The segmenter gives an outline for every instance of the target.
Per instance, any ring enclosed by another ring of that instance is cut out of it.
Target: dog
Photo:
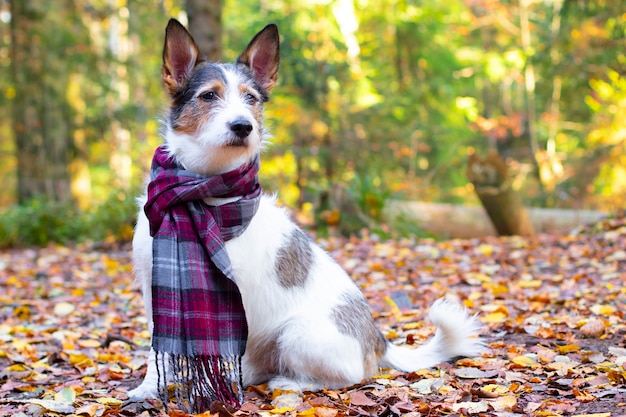
[[[264,195],[252,220],[243,234],[225,243],[248,322],[248,336],[242,362],[243,386],[268,382],[269,388],[302,392],[351,386],[375,375],[381,367],[407,372],[431,367],[459,356],[475,356],[484,350],[478,319],[456,302],[440,299],[430,307],[429,319],[437,326],[435,337],[417,349],[390,344],[375,325],[367,300],[347,273],[293,222],[285,209],[278,206],[274,197]],[[164,119],[162,132],[169,155],[188,170],[206,176],[224,173],[248,163],[258,155],[270,138],[263,122],[263,107],[276,83],[279,65],[279,35],[276,25],[268,25],[255,36],[235,63],[209,63],[203,58],[190,34],[178,21],[172,19],[167,26],[163,55],[162,80],[171,100],[169,111]],[[140,209],[133,242],[134,273],[141,284],[151,335],[153,330],[151,289],[152,245],[148,221],[142,209],[145,199],[140,198]],[[151,352],[144,381],[128,395],[134,399],[157,397],[157,374],[154,351]],[[205,204],[218,205],[232,202],[236,197],[226,199],[206,199]]]

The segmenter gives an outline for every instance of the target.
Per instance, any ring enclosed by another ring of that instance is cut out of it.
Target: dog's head
[[[263,103],[268,100],[270,92],[276,83],[279,64],[279,37],[276,25],[270,24],[258,33],[234,63],[224,64],[207,62],[189,33],[178,21],[171,19],[167,27],[163,55],[162,78],[171,99],[171,106],[165,122],[165,136],[169,152],[189,170],[206,175],[220,174],[241,166],[251,160],[260,150],[267,136],[263,123]]]

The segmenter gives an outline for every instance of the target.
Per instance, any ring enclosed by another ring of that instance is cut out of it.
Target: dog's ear
[[[165,40],[163,54],[162,79],[168,92],[172,95],[182,87],[191,74],[194,67],[200,62],[204,60],[197,46],[192,37],[182,24],[175,19],[170,19],[166,29]]]
[[[243,53],[237,58],[237,63],[241,63],[249,67],[258,83],[269,93],[276,84],[278,74],[279,62],[279,35],[277,26],[274,24],[269,24],[256,35],[251,41]]]

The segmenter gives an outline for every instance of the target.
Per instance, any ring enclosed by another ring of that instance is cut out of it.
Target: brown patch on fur
[[[275,332],[270,334],[264,334],[259,337],[249,337],[248,340],[245,354],[249,363],[255,370],[264,372],[254,375],[253,381],[248,381],[251,383],[258,383],[266,380],[280,373],[280,351],[278,341],[284,329],[280,329]]]
[[[226,87],[225,86],[222,81],[217,80],[207,84],[207,85],[202,87],[200,91],[200,95],[201,95],[207,92],[213,92],[219,97],[224,97]],[[200,100],[205,104],[210,106],[210,102],[206,102],[201,99]]]
[[[377,371],[380,358],[383,356],[387,348],[387,342],[385,338],[375,325],[371,315],[371,311],[367,302],[360,293],[344,293],[342,297],[344,302],[333,309],[332,313],[332,317],[336,325],[340,332],[356,339],[361,346],[363,356],[365,375],[373,375]]]
[[[275,263],[275,267],[280,285],[284,288],[289,288],[298,286],[303,288],[309,275],[311,267],[313,263],[313,253],[310,240],[302,230],[295,228],[283,246],[278,251]]]
[[[179,133],[183,133],[192,136],[197,136],[201,130],[203,125],[207,120],[208,118],[205,111],[201,111],[202,109],[196,103],[185,106],[176,121],[176,124],[173,129]]]
[[[240,95],[243,95],[249,92],[251,92],[251,89],[244,83],[243,83],[239,85],[239,89]]]
[[[215,81],[202,87],[197,98],[186,104],[180,113],[177,119],[174,128],[177,132],[186,134],[192,136],[198,136],[204,123],[210,120],[212,110],[215,104],[210,101],[206,101],[201,98],[201,95],[208,92],[214,92],[217,97],[223,97],[225,90],[224,84],[220,81]],[[220,100],[216,98],[215,101]]]

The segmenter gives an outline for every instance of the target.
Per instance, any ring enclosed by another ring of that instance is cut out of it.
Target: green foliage
[[[77,222],[78,212],[72,205],[32,200],[27,204],[20,206],[14,206],[4,211],[0,217],[0,246],[7,247],[36,245],[42,246],[52,242],[64,242],[72,240],[83,233],[81,225]]]
[[[382,219],[382,213],[386,202],[392,193],[388,190],[381,187],[381,178],[368,173],[363,173],[355,176],[349,189],[352,195],[355,199],[360,211],[373,220],[379,223]]]
[[[0,215],[0,247],[6,248],[11,247],[44,246],[51,243],[68,244],[88,241],[103,241],[109,239],[120,241],[128,241],[131,237],[136,215],[137,207],[133,199],[124,193],[115,193],[102,204],[91,210],[81,212],[71,204],[63,204],[38,200],[32,200],[26,204],[7,208]]]
[[[267,191],[276,192],[289,207],[321,212],[335,210],[336,206],[321,207],[319,196],[340,185],[349,188],[362,212],[377,223],[384,203],[391,196],[419,200],[473,204],[477,201],[465,175],[467,154],[495,148],[525,167],[540,159],[540,178],[549,195],[541,196],[538,176],[529,174],[524,184],[525,202],[613,210],[623,205],[626,187],[625,154],[624,80],[626,24],[620,1],[600,0],[592,2],[546,1],[525,2],[530,17],[528,46],[523,41],[519,2],[411,0],[300,1],[290,0],[228,0],[223,3],[224,61],[234,60],[253,34],[271,21],[279,25],[281,36],[281,65],[279,81],[266,108],[266,119],[275,139],[264,155],[261,178]],[[169,16],[185,19],[182,2],[88,0],[79,2],[29,2],[44,14],[49,25],[18,28],[32,50],[46,51],[46,83],[30,83],[61,103],[68,126],[63,137],[72,138],[69,152],[73,181],[81,172],[84,196],[73,196],[82,206],[93,204],[93,211],[81,212],[36,201],[8,210],[0,221],[1,244],[76,240],[116,235],[135,213],[130,193],[102,203],[99,197],[139,183],[145,176],[153,150],[161,141],[157,120],[167,106],[160,79],[161,52],[164,28]],[[0,61],[0,137],[1,175],[6,185],[0,192],[0,206],[15,202],[16,175],[15,138],[11,109],[18,100],[9,65],[11,61],[10,2],[0,5],[0,56],[8,58]],[[529,118],[533,119],[538,150],[533,154],[529,145]],[[38,64],[32,56],[19,62],[25,66]],[[529,65],[535,70],[531,81],[526,79]],[[535,107],[534,118],[527,108],[530,99]]]

